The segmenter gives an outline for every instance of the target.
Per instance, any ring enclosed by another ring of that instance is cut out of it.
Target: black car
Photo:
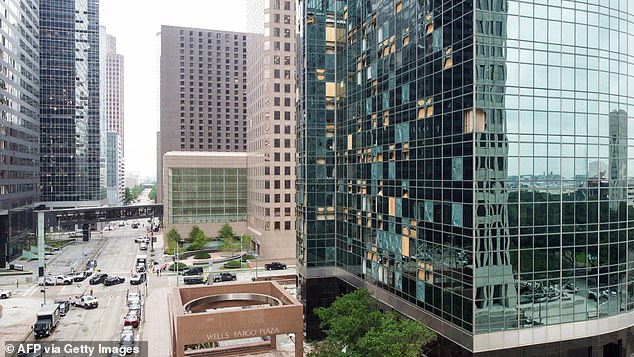
[[[70,301],[64,300],[62,301],[55,301],[56,304],[59,304],[59,308],[60,314],[61,316],[65,316],[69,310],[71,305]]]
[[[108,286],[120,284],[125,282],[125,278],[117,276],[110,276],[106,278],[103,283],[106,286]]]
[[[282,270],[287,269],[287,265],[280,262],[273,262],[269,264],[265,264],[265,269],[268,270]]]
[[[203,274],[203,268],[201,267],[190,267],[182,272],[181,274],[185,276],[188,276],[199,275]]]
[[[90,285],[94,285],[102,283],[108,278],[108,275],[104,273],[96,273],[89,281]]]
[[[195,276],[188,276],[184,277],[183,281],[185,285],[192,285],[201,284],[205,284],[207,281],[206,277],[202,275],[197,275]]]
[[[213,277],[213,282],[217,282],[234,281],[236,280],[236,274],[227,272],[223,272]]]
[[[146,280],[146,273],[142,272],[142,273],[133,274],[130,279],[130,283],[133,285],[138,285],[142,283]]]

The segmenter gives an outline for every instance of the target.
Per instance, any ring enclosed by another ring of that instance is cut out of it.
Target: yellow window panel
[[[393,197],[389,197],[389,215],[391,216],[395,216],[395,198]]]
[[[402,7],[403,7],[402,1],[399,1],[396,5],[396,13],[400,13],[402,11]]]
[[[350,150],[352,149],[352,145],[353,141],[352,138],[352,134],[348,134],[347,139],[347,149]]]
[[[389,53],[389,47],[385,47],[383,50],[383,56],[387,56]]]
[[[409,35],[406,35],[403,39],[403,46],[405,46],[409,44]]]
[[[448,69],[452,67],[453,63],[452,57],[449,57],[445,59],[444,68],[444,69]]]
[[[326,96],[329,97],[334,97],[336,92],[336,84],[333,82],[326,82]]]
[[[426,33],[427,35],[431,34],[434,30],[434,26],[433,22],[428,24],[427,23],[426,29]]]
[[[404,236],[402,238],[402,255],[405,256],[409,256],[409,238]]]
[[[434,109],[433,105],[431,105],[427,107],[426,112],[426,117],[430,117],[433,116],[433,107]]]
[[[391,43],[394,43],[395,39],[395,35],[393,35],[389,38],[389,42]]]
[[[420,108],[418,111],[418,119],[424,119],[425,117],[425,110],[424,108]]]
[[[335,28],[327,25],[326,30],[326,34],[325,39],[326,37],[326,42],[335,42],[336,38],[336,35]]]
[[[390,47],[390,52],[393,53],[395,52],[395,45],[393,42],[392,45]]]

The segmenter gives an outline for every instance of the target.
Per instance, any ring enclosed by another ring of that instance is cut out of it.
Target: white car
[[[45,285],[54,285],[56,284],[56,280],[51,277],[48,277],[44,278],[40,278],[38,282],[38,285],[42,286]]]
[[[147,250],[148,248],[148,244],[146,243],[141,243],[139,247],[139,250]]]
[[[56,285],[70,285],[73,283],[74,279],[73,277],[63,275],[59,275],[54,277]]]
[[[0,299],[6,299],[12,296],[12,291],[6,290],[0,290]]]

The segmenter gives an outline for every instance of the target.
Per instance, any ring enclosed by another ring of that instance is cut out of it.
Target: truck
[[[236,281],[236,274],[227,272],[223,272],[219,274],[214,276],[213,278],[213,282]]]
[[[60,305],[56,303],[54,304],[47,304],[42,306],[40,310],[37,314],[37,319],[36,323],[32,327],[34,332],[35,338],[40,338],[50,336],[53,330],[57,325],[59,321],[60,317]]]
[[[91,295],[84,295],[72,302],[72,306],[77,306],[85,308],[85,309],[96,308],[98,307],[98,299]]]

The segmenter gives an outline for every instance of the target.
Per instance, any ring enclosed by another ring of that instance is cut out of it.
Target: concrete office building
[[[248,105],[247,147],[248,155],[248,221],[249,233],[260,257],[294,261],[295,257],[295,100],[296,93],[295,78],[295,1],[259,0],[250,3],[248,7],[248,31],[253,34],[248,43],[247,93]]]
[[[110,34],[105,36],[106,42],[105,48],[106,56],[106,68],[105,72],[106,78],[106,129],[108,133],[108,137],[107,144],[108,148],[107,165],[107,175],[108,205],[119,205],[123,203],[125,195],[124,132],[124,59],[123,55],[117,53],[116,46],[116,38]],[[115,140],[114,136],[110,135],[112,132],[117,133],[119,137]],[[111,172],[111,170],[116,170],[116,172]],[[113,163],[111,160],[117,160]]]
[[[75,0],[42,0],[40,4],[40,76],[41,82],[40,95],[41,101],[40,150],[40,199],[47,207],[101,206],[106,201],[105,173],[105,133],[100,114],[100,53],[98,0],[83,1]]]
[[[107,134],[106,147],[107,179],[106,185],[107,187],[107,204],[110,206],[120,206],[124,204],[125,191],[125,181],[122,180],[125,174],[123,160],[122,142],[118,132],[110,131]]]
[[[634,249],[632,213],[627,204],[627,182],[634,169],[631,152],[633,94],[631,43],[634,9],[626,1],[594,2],[581,0],[560,2],[495,0],[481,1],[400,0],[382,1],[298,1],[298,80],[297,263],[308,338],[320,334],[313,308],[328,304],[340,293],[366,286],[386,305],[428,325],[441,335],[432,355],[457,356],[630,356],[634,351]]]
[[[163,222],[166,231],[174,228],[185,238],[192,228],[195,224],[209,236],[214,236],[222,227],[225,223],[229,223],[237,235],[246,234],[247,204],[247,158],[245,152],[212,152],[190,151],[174,151],[166,153],[163,157],[164,176],[161,181],[165,183],[161,190],[165,193]]]
[[[245,152],[246,148],[246,52],[247,34],[243,33],[168,26],[163,25],[160,31],[160,128],[158,148],[157,178],[159,187],[163,187],[162,179],[163,175],[162,158],[165,153],[172,151]],[[157,202],[163,202],[164,198],[162,190],[157,191]]]
[[[26,1],[11,0],[0,3],[0,33],[2,60],[0,64],[0,267],[5,267],[7,262],[19,256],[26,240],[33,237],[35,229],[32,218],[33,204],[39,200],[39,112],[40,108],[39,95],[40,84],[39,77],[39,18],[37,1]]]

